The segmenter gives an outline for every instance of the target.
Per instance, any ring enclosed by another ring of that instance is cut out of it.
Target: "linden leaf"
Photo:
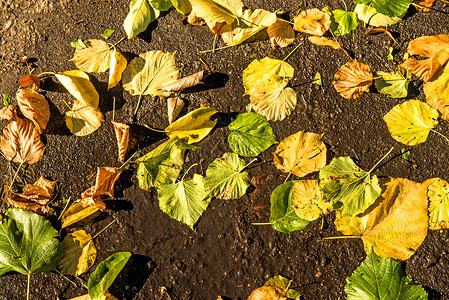
[[[30,121],[26,119],[17,118],[8,124],[3,130],[2,134],[0,134],[0,147],[3,153],[8,160],[19,163],[33,164],[39,161],[43,155],[45,147],[40,138],[40,136],[34,124]]]
[[[17,115],[17,108],[16,106],[11,104],[7,104],[6,106],[1,109],[0,110],[0,120],[9,120],[7,121],[15,120],[18,118]]]
[[[372,250],[366,258],[350,277],[346,278],[345,292],[348,300],[367,299],[365,300],[386,299],[408,300],[412,299],[428,299],[427,291],[420,285],[415,285],[411,277],[405,275],[399,262],[389,258],[379,257]]]
[[[294,68],[289,64],[284,61],[267,57],[260,60],[257,59],[251,62],[248,66],[243,72],[243,82],[245,89],[244,95],[249,95],[259,80],[263,79],[265,75],[271,75],[280,77],[284,79],[288,82],[292,78],[294,74]]]
[[[66,121],[66,125],[72,133],[78,136],[83,136],[88,135],[94,132],[101,126],[104,121],[104,117],[102,113],[98,109],[94,107],[89,105],[85,105],[82,101],[75,99],[73,106],[71,110],[66,112],[65,117]]]
[[[140,96],[145,95],[158,96],[165,97],[171,94],[162,90],[163,87],[176,81],[179,73],[174,57],[174,53],[166,53],[159,50],[142,53],[131,61],[123,74],[122,83],[123,81],[123,88],[132,94]]]
[[[163,87],[162,90],[172,92],[181,91],[188,88],[193,87],[204,82],[201,81],[208,75],[208,71],[207,70],[203,70],[194,74],[184,77],[168,85]]]
[[[379,13],[374,7],[362,4],[357,4],[354,10],[360,20],[364,22],[365,24],[377,27],[382,26],[390,26],[395,24],[402,20],[403,16],[395,17],[390,17],[386,15]]]
[[[293,30],[313,35],[320,36],[324,35],[328,31],[330,27],[331,22],[330,15],[316,8],[305,10],[298,15],[293,18],[294,23]]]
[[[83,198],[76,202],[63,213],[61,220],[61,228],[65,228],[74,225],[80,225],[87,224],[99,215],[99,211],[106,209],[106,205],[100,200],[93,198]]]
[[[192,229],[202,214],[209,205],[210,199],[205,191],[203,179],[202,175],[195,174],[193,179],[184,181],[183,179],[177,183],[171,182],[162,183],[158,189],[159,207],[171,217],[179,221],[188,225]]]
[[[245,161],[236,154],[234,153],[225,153],[221,158],[217,158],[210,164],[206,171],[206,176],[204,179],[204,183],[205,189],[209,196],[227,200],[232,199],[237,199],[241,197],[246,193],[246,189],[250,186],[248,175],[248,173],[242,171],[245,167]]]
[[[347,99],[352,99],[356,98],[365,92],[369,92],[369,88],[371,85],[373,80],[373,76],[368,65],[355,61],[351,61],[342,66],[335,75],[336,79],[333,84],[339,94],[343,97]]]
[[[270,222],[275,230],[288,234],[294,231],[300,230],[306,227],[309,223],[309,221],[303,219],[298,216],[295,212],[293,205],[294,181],[289,181],[285,183],[280,185],[275,188],[271,195],[271,209]]]
[[[407,145],[416,145],[420,143],[425,142],[431,130],[437,126],[439,114],[438,111],[427,104],[418,100],[409,100],[392,108],[383,118],[387,125],[391,135],[396,140]]]
[[[265,117],[258,114],[249,112],[247,113],[239,114],[236,119],[231,122],[228,127],[232,131],[228,138],[229,145],[233,152],[246,157],[250,157],[257,156],[274,144],[277,143],[273,136],[272,129]]]
[[[185,15],[190,13],[192,11],[192,7],[189,0],[171,0],[171,2],[173,6],[178,12]]]
[[[17,92],[16,96],[19,107],[25,117],[33,122],[37,129],[39,133],[42,133],[46,128],[48,122],[50,118],[50,110],[48,102],[43,95],[40,94],[31,89],[22,89]]]
[[[114,186],[116,182],[120,176],[122,172],[120,168],[110,167],[97,167],[97,171],[95,185],[81,194],[82,198],[86,198],[90,197],[94,198],[95,196],[106,195],[114,199]]]
[[[189,144],[195,143],[200,141],[207,136],[217,123],[217,119],[212,120],[211,117],[217,112],[211,108],[205,107],[200,107],[174,122],[169,125],[165,130],[166,134],[171,138],[175,137],[181,139],[186,139],[186,142]]]
[[[275,75],[265,74],[263,78],[257,81],[252,90],[250,96],[251,105],[254,111],[264,116],[269,120],[274,121],[283,120],[292,113],[295,108],[297,101],[296,92],[291,88],[285,86],[289,83],[286,79]]]
[[[148,0],[131,0],[129,6],[130,10],[124,21],[124,28],[127,35],[128,39],[132,39],[140,33],[146,30],[150,23],[158,18],[160,14],[160,11],[154,8]]]
[[[287,22],[278,18],[277,21],[267,28],[267,32],[269,36],[272,48],[274,49],[277,45],[282,48],[287,46],[293,43],[295,36],[294,30],[291,25]]]
[[[115,50],[113,49],[114,47],[102,40],[94,39],[84,40],[86,47],[82,49],[76,49],[73,57],[70,61],[74,62],[75,66],[80,70],[84,72],[91,73],[100,73],[104,72],[109,69],[110,61],[113,54]]]
[[[354,0],[354,4],[363,4],[372,7],[381,14],[387,15],[389,17],[402,17],[407,11],[409,7],[413,0],[397,0],[393,1],[389,0]]]
[[[58,267],[62,274],[76,276],[86,273],[93,265],[97,256],[97,252],[91,235],[84,230],[79,230],[68,234],[62,241],[64,251],[64,255],[58,262]]]
[[[324,199],[334,204],[341,201],[342,205],[340,212],[345,215],[355,216],[364,212],[368,207],[374,203],[381,193],[381,188],[378,182],[377,176],[363,170],[356,165],[350,157],[341,157],[332,159],[331,163],[320,170],[320,186],[323,192]]]
[[[441,113],[441,118],[449,122],[449,63],[446,63],[446,65],[438,71],[430,81],[424,83],[423,87],[424,93],[426,96],[426,102]]]
[[[23,76],[22,76],[19,81],[19,85],[24,88],[30,86],[28,85],[33,85],[32,90],[36,91],[39,89],[40,85],[40,79],[38,75],[32,74],[28,74]]]
[[[112,54],[109,66],[109,75],[108,86],[108,90],[112,88],[118,84],[122,78],[122,75],[125,70],[127,66],[127,61],[126,59],[121,53],[114,49],[113,54]]]
[[[115,135],[117,140],[118,152],[118,157],[117,161],[121,163],[124,163],[125,156],[128,148],[129,140],[129,136],[130,126],[126,124],[112,121],[114,128]]]
[[[82,71],[78,70],[73,70],[71,71],[67,71],[60,73],[56,73],[55,76],[74,98],[83,103],[90,106],[97,108],[99,103],[99,95],[90,81],[88,75]]]
[[[411,74],[407,72],[406,76],[402,73],[400,69],[399,69],[394,72],[377,72],[378,78],[375,79],[375,85],[377,89],[380,93],[384,94],[392,98],[403,98],[407,97],[408,93],[408,86],[411,79]]]
[[[439,178],[433,178],[426,180],[423,184],[423,186],[426,187],[427,196],[429,201],[429,229],[434,230],[445,229],[449,229],[449,183],[446,181]]]
[[[150,3],[154,8],[161,11],[165,11],[169,10],[172,5],[172,4],[170,0],[152,0]]]
[[[338,214],[335,223],[339,231],[346,235],[353,235],[361,237],[364,243],[367,254],[373,249],[375,253],[382,257],[389,257],[400,260],[405,260],[411,257],[424,240],[427,234],[428,225],[427,204],[427,196],[424,189],[421,184],[405,179],[391,179],[386,185],[386,190],[381,196],[379,205],[362,217],[352,217]]]
[[[326,146],[321,140],[322,134],[318,134],[301,131],[289,136],[280,142],[274,154],[274,163],[277,168],[283,172],[292,173],[297,176],[302,177],[310,173],[318,171],[326,165]]]
[[[297,216],[307,221],[312,221],[321,217],[322,215],[327,214],[333,210],[331,203],[323,201],[323,193],[320,188],[319,181],[317,180],[307,180],[305,181],[294,181],[292,204],[294,210]]]
[[[349,12],[342,10],[338,10],[338,9],[332,11],[332,21],[330,27],[330,28],[334,34],[334,35],[339,36],[345,35],[356,29],[358,24],[357,16],[355,12]]]

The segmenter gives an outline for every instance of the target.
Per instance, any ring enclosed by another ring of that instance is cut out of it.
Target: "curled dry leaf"
[[[39,132],[42,133],[46,128],[48,122],[50,118],[50,110],[48,102],[44,96],[31,89],[22,89],[17,92],[16,96],[18,103],[20,109],[25,117],[33,122]]]
[[[17,108],[15,105],[11,105],[6,106],[1,109],[0,110],[0,120],[15,120],[17,117]]]
[[[26,87],[32,84],[33,84],[33,90],[38,90],[40,86],[40,77],[34,74],[28,74],[23,76],[22,76],[19,81],[20,87]]]
[[[329,29],[331,24],[331,20],[330,16],[326,13],[316,8],[303,11],[298,15],[294,17],[294,23],[293,30],[313,35],[320,36],[324,35]]]
[[[117,140],[118,150],[118,162],[123,163],[124,163],[125,156],[128,148],[129,140],[129,136],[130,126],[126,124],[112,121],[114,127],[115,135]]]
[[[203,84],[202,80],[208,75],[208,71],[204,70],[199,72],[182,78],[170,84],[163,87],[162,88],[163,91],[175,92],[184,90],[185,89],[195,86],[199,84]]]
[[[196,15],[194,11],[193,11],[188,15],[187,20],[187,22],[192,25],[197,26],[201,26],[206,25],[206,22],[201,18]]]
[[[97,198],[85,198],[81,199],[76,202],[63,213],[61,220],[61,228],[65,228],[69,226],[77,224],[78,225],[87,224],[91,221],[98,216],[100,210],[106,209],[106,204]]]
[[[170,125],[179,115],[181,111],[185,104],[183,100],[179,97],[171,97],[167,99],[167,103],[168,121]]]
[[[339,94],[343,97],[347,99],[352,99],[356,98],[365,92],[368,92],[371,85],[373,81],[373,76],[368,65],[355,61],[351,61],[342,66],[339,70],[335,75],[337,81],[334,81],[334,86]]]
[[[262,286],[252,291],[250,295],[247,300],[287,300],[287,298],[282,290],[276,287],[268,286]]]
[[[82,198],[86,198],[98,196],[103,195],[107,195],[113,198],[114,196],[114,187],[115,183],[120,176],[122,172],[120,168],[110,167],[98,167],[97,170],[96,181],[95,186],[88,189],[82,193]]]
[[[391,33],[391,32],[385,29],[381,28],[374,28],[365,32],[365,35],[377,34],[382,33],[386,33],[397,45],[398,43]]]
[[[323,46],[328,46],[334,49],[344,51],[344,53],[352,59],[348,52],[337,42],[329,39],[325,37],[313,36],[308,37],[308,39],[310,42],[316,45]]]
[[[420,5],[415,7],[418,11],[423,12],[428,12],[430,9],[434,4],[436,0],[414,0],[414,4]],[[421,7],[423,8],[419,7],[419,6],[423,6]]]
[[[10,123],[3,129],[3,132],[0,137],[0,147],[3,153],[8,160],[19,163],[33,164],[37,162],[42,158],[45,147],[40,138],[40,136],[34,124],[30,120],[18,118]]]
[[[282,48],[287,46],[293,43],[295,36],[292,26],[287,22],[277,18],[276,22],[267,28],[267,32],[269,36],[272,48],[274,49],[277,45]]]

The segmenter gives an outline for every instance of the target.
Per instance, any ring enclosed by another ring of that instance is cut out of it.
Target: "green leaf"
[[[289,289],[290,286],[292,281],[287,278],[280,275],[276,275],[276,276],[271,277],[264,285],[278,288],[284,291],[287,290],[287,291],[285,296],[289,299],[299,300],[301,295],[300,296],[299,292],[293,289]]]
[[[171,1],[169,0],[152,0],[150,1],[149,1],[151,5],[152,6],[157,10],[161,11],[165,11],[169,10],[172,5]]]
[[[181,222],[187,224],[191,229],[196,223],[209,204],[210,199],[205,191],[203,179],[202,175],[195,174],[193,179],[187,180],[186,181],[182,180],[176,183],[165,183],[160,186],[158,190],[159,205],[162,211],[163,211],[171,217]]]
[[[160,11],[156,9],[146,0],[130,0],[130,10],[127,16],[124,21],[124,27],[126,34],[127,32],[128,39],[132,39],[140,33],[146,30],[150,23],[158,18],[160,14]]]
[[[173,138],[160,145],[155,149],[136,160],[134,163],[139,163],[136,175],[140,186],[143,189],[148,190],[152,187],[158,187],[159,185],[167,180],[171,181],[177,178],[180,174],[184,160],[184,154],[187,149],[196,150],[196,148],[188,145],[176,138]]]
[[[102,300],[106,299],[105,295],[102,293],[110,287],[116,278],[124,267],[128,261],[132,254],[129,252],[120,252],[110,256],[105,260],[100,263],[90,277],[88,281],[88,286],[89,296],[91,300]]]
[[[348,296],[347,300],[367,300],[390,299],[404,300],[421,299],[428,299],[428,295],[422,286],[414,284],[413,279],[409,276],[405,275],[401,267],[400,263],[390,258],[382,258],[378,256],[371,250],[367,257],[351,276],[346,279],[347,283],[345,287],[345,292]]]
[[[113,29],[106,29],[103,34],[101,34],[102,37],[106,39],[107,39],[112,36],[112,34],[116,31]]]
[[[84,40],[78,39],[71,41],[70,44],[72,47],[78,50],[81,50],[88,47],[87,46],[83,41]]]
[[[404,148],[403,149],[402,147],[401,152],[403,159],[408,160],[406,161],[410,160],[410,150],[408,150]]]
[[[205,188],[211,197],[215,196],[220,199],[236,199],[241,197],[246,193],[246,189],[250,186],[249,180],[247,172],[242,172],[245,167],[245,161],[236,154],[234,153],[225,153],[223,157],[215,159],[209,166],[206,172],[206,176],[204,180]]]
[[[192,7],[189,0],[171,0],[171,2],[173,6],[178,12],[185,15],[190,13],[192,11]]]
[[[323,83],[322,82],[322,78],[320,73],[318,72],[317,72],[314,77],[312,81],[312,83],[316,84],[322,87]]]
[[[408,93],[408,85],[411,80],[411,73],[407,72],[407,76],[405,76],[398,70],[394,72],[377,72],[377,74],[380,78],[375,79],[375,85],[377,89],[380,93],[384,94],[392,98],[403,98],[407,97]]]
[[[356,29],[358,22],[357,16],[355,12],[349,12],[342,10],[333,10],[332,13],[332,21],[330,27],[330,28],[334,34],[334,35],[339,36],[347,34]]]
[[[0,223],[0,276],[8,272],[14,271],[23,274],[37,274],[43,272],[47,274],[56,268],[58,259],[63,255],[61,243],[57,240],[58,233],[45,218],[36,214],[31,211],[14,208],[4,211],[4,216]]]
[[[306,227],[309,223],[309,222],[298,217],[293,209],[292,202],[294,186],[295,181],[289,181],[275,188],[271,195],[271,209],[270,222],[275,230],[285,233],[289,234],[294,231],[300,230]]]
[[[370,6],[377,10],[381,14],[386,15],[390,17],[402,17],[407,11],[413,0],[358,0],[354,0],[354,4],[362,4]]]
[[[357,15],[359,19],[368,25],[379,27],[380,26],[388,26],[393,25],[397,23],[402,20],[401,17],[390,17],[386,15],[380,13],[374,8],[370,6],[362,4],[357,4],[354,11]]]
[[[236,153],[243,156],[248,157],[258,156],[261,153],[277,142],[274,139],[271,127],[264,116],[250,112],[248,113],[239,114],[236,119],[229,124],[229,129],[233,131],[228,137],[228,141],[231,149]]]
[[[6,106],[10,105],[11,103],[11,97],[10,99],[9,95],[5,94],[2,94],[3,98],[3,105]]]
[[[376,174],[371,176],[369,172],[364,171],[357,166],[350,157],[339,157],[332,160],[330,164],[321,169],[319,174],[320,180],[320,186],[323,192],[324,199],[334,204],[338,202],[342,202],[341,213],[345,215],[354,216],[364,212],[380,195],[381,191]]]

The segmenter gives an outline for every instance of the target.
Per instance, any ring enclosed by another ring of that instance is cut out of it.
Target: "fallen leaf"
[[[430,9],[434,4],[436,0],[414,0],[413,3],[418,5],[420,5],[418,6],[415,6],[415,9],[420,12],[428,12]],[[420,6],[422,6],[423,6],[423,8],[419,7]]]
[[[324,46],[328,46],[334,49],[338,50],[342,50],[346,55],[352,59],[348,52],[337,42],[336,42],[325,37],[313,36],[309,36],[308,39],[310,42],[316,45]]]
[[[10,120],[8,121],[15,120],[17,117],[17,107],[14,105],[9,104],[1,109],[0,110],[0,119],[3,120]]]
[[[105,29],[104,33],[100,34],[103,38],[108,39],[110,38],[115,31],[114,29]]]
[[[385,27],[393,25],[401,21],[403,16],[397,17],[390,17],[386,15],[379,13],[374,7],[362,4],[357,4],[354,10],[360,20],[364,22],[365,24],[377,27],[381,26],[385,26]]]
[[[171,2],[174,8],[180,13],[184,15],[188,14],[192,11],[192,7],[189,0],[171,0]]]
[[[399,45],[399,44],[393,36],[390,31],[387,30],[382,28],[373,28],[365,32],[365,35],[377,34],[382,33],[386,33],[395,43]]]
[[[294,210],[297,216],[307,221],[312,221],[317,219],[333,210],[332,204],[323,200],[323,193],[320,188],[319,180],[306,180],[304,181],[294,181],[292,204]]]
[[[67,71],[60,73],[56,73],[55,76],[74,98],[83,103],[92,107],[97,108],[99,103],[99,95],[90,81],[88,75],[82,71],[78,70],[73,70],[71,71]]]
[[[207,136],[217,123],[217,119],[212,120],[211,117],[217,113],[214,109],[206,107],[200,107],[172,123],[165,129],[165,133],[171,138],[175,137],[181,139],[186,139],[186,142],[189,144],[195,143],[200,141]]]
[[[129,40],[137,36],[141,32],[145,31],[150,23],[158,18],[160,14],[160,11],[154,8],[148,0],[131,0],[129,6],[129,12],[124,21],[124,28]]]
[[[292,44],[295,38],[295,34],[293,29],[291,25],[287,22],[278,18],[277,21],[267,28],[267,32],[269,36],[272,48],[274,49],[277,46],[282,47],[280,48],[286,47],[291,44]]]
[[[10,123],[3,129],[3,132],[0,136],[0,147],[3,153],[8,160],[19,163],[33,164],[39,161],[43,155],[45,147],[40,138],[40,136],[34,124],[30,120],[18,118]]]
[[[188,16],[187,21],[190,25],[199,26],[207,25],[206,24],[206,22],[201,18],[196,15],[194,11],[192,11]]]
[[[299,177],[302,177],[310,173],[318,171],[326,165],[326,146],[321,140],[323,134],[318,134],[301,131],[289,136],[280,142],[274,154],[274,158],[273,160],[276,167],[283,172],[291,173]]]
[[[8,186],[4,187],[5,194],[5,198],[9,206],[32,211],[40,215],[48,215],[50,211],[45,205],[51,200],[49,198],[39,197],[39,195],[32,195],[26,196],[28,195],[14,193],[10,192]]]
[[[369,92],[369,88],[373,81],[373,76],[371,72],[369,67],[365,64],[355,61],[351,61],[342,66],[335,75],[336,81],[334,81],[334,86],[339,94],[343,97],[347,99],[352,99],[356,98],[365,92]]]
[[[252,292],[248,298],[248,300],[287,300],[287,297],[285,297],[285,293],[280,289],[275,287],[267,286],[262,286],[252,291]]]
[[[115,183],[118,179],[122,172],[120,168],[110,167],[97,167],[95,186],[88,189],[81,194],[82,198],[94,198],[97,196],[106,195],[114,199],[114,187]]]
[[[449,229],[449,183],[446,181],[439,178],[433,178],[425,181],[423,184],[426,190],[429,203],[429,229],[434,230]]]
[[[22,89],[17,92],[16,97],[19,107],[21,111],[25,117],[33,122],[37,129],[39,133],[42,133],[46,128],[48,122],[50,118],[50,110],[48,102],[44,96],[31,89]]]
[[[91,235],[84,230],[78,230],[65,236],[62,242],[64,251],[64,255],[58,262],[58,267],[62,274],[76,276],[86,273],[93,265],[96,259],[97,252]]]
[[[114,128],[115,135],[117,140],[118,150],[118,157],[117,161],[121,163],[124,163],[125,156],[128,148],[129,140],[129,136],[130,126],[126,124],[112,121]]]
[[[202,80],[208,75],[208,70],[204,70],[199,72],[182,78],[162,88],[163,91],[167,91],[172,92],[181,91],[188,88],[195,86],[199,84],[203,84]]]
[[[70,130],[74,134],[78,136],[85,136],[90,134],[97,130],[101,126],[104,121],[104,117],[102,113],[98,109],[94,107],[89,105],[85,105],[82,101],[75,99],[73,106],[71,110],[67,111],[65,115],[66,125]]]
[[[183,100],[179,97],[171,97],[167,99],[167,107],[168,121],[170,125],[179,115],[183,108],[185,104]]]
[[[162,11],[168,11],[172,5],[171,1],[169,0],[153,0],[149,3],[156,9]]]
[[[308,9],[303,11],[293,19],[294,23],[293,30],[298,31],[312,35],[321,36],[325,34],[329,30],[331,22],[330,15],[316,8],[311,8],[313,9]]]
[[[346,235],[360,236],[364,243],[367,254],[373,249],[375,253],[382,257],[389,257],[400,260],[405,260],[411,257],[422,243],[427,235],[428,224],[427,207],[427,196],[424,189],[421,184],[405,179],[392,179],[386,184],[386,190],[381,196],[379,204],[367,214],[362,217],[353,217],[341,215],[338,212],[335,222],[337,229]]]
[[[78,39],[71,41],[70,44],[72,47],[78,50],[80,50],[87,47],[81,39]]]
[[[119,52],[114,49],[113,53],[110,60],[109,69],[109,71],[108,90],[114,87],[119,83],[122,78],[122,75],[125,70],[127,66],[127,61],[125,57]]]
[[[63,213],[61,220],[61,228],[65,228],[74,225],[79,225],[86,224],[98,216],[100,210],[106,209],[106,205],[101,200],[93,198],[83,198],[76,202]]]
[[[376,88],[379,92],[388,96],[392,98],[403,98],[407,97],[408,93],[408,86],[411,79],[411,75],[408,71],[404,75],[399,67],[396,71],[392,72],[377,72],[377,77],[379,77],[375,79],[375,84]]]
[[[208,167],[206,171],[206,176],[204,179],[204,183],[205,189],[209,196],[227,200],[232,199],[237,199],[243,196],[250,185],[248,175],[248,173],[243,171],[246,166],[244,160],[234,153],[225,153],[222,157],[215,159]]]
[[[292,281],[287,278],[280,275],[276,275],[268,279],[264,285],[267,286],[271,286],[280,289],[285,292],[285,296],[289,299],[296,300],[300,300],[301,295],[296,290],[288,288],[291,286]]]
[[[437,72],[432,79],[424,83],[423,87],[424,93],[426,97],[426,102],[441,113],[441,118],[449,122],[449,65],[447,62],[446,65]]]
[[[115,51],[114,46],[110,45],[102,40],[94,39],[84,40],[85,47],[81,49],[76,49],[73,58],[70,59],[75,65],[78,69],[84,72],[91,73],[100,73],[104,72],[109,69],[110,62],[114,52]]]
[[[428,135],[433,128],[435,128],[438,123],[438,119],[439,115],[438,111],[427,104],[418,100],[409,100],[392,108],[383,118],[387,125],[391,135],[396,140],[407,145],[416,145],[427,140]]]
[[[355,30],[358,24],[357,16],[355,12],[350,12],[343,10],[337,10],[339,9],[331,11],[332,17],[330,27],[331,30],[335,36],[340,36],[348,34],[352,31]]]
[[[32,84],[33,84],[33,90],[37,91],[39,89],[40,85],[40,77],[34,74],[28,74],[23,76],[22,76],[19,81],[20,87],[26,87]]]
[[[407,11],[409,7],[413,0],[397,0],[393,1],[383,0],[354,0],[354,4],[363,4],[371,7],[375,9],[378,13],[386,15],[389,17],[402,17]]]

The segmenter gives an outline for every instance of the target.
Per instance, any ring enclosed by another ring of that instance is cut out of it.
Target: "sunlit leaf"
[[[246,157],[250,157],[257,156],[264,151],[277,142],[274,140],[272,129],[265,117],[258,114],[249,112],[247,113],[239,114],[236,119],[231,122],[228,127],[232,131],[228,138],[229,145],[233,152]]]
[[[382,14],[386,15],[390,17],[402,17],[407,11],[409,7],[413,0],[397,0],[393,1],[389,0],[354,0],[354,4],[363,4],[374,8],[378,12]]]
[[[426,189],[427,195],[429,202],[429,229],[434,230],[449,229],[449,183],[446,181],[439,178],[433,178],[425,181],[423,185]]]
[[[295,36],[292,26],[287,22],[278,18],[277,21],[267,28],[267,32],[269,36],[273,50],[277,46],[282,48],[287,46],[293,43]]]
[[[92,187],[81,194],[82,198],[95,197],[95,196],[106,195],[114,199],[114,189],[115,183],[121,175],[122,171],[120,168],[110,167],[97,167],[95,186]]]
[[[439,115],[438,111],[427,104],[418,100],[409,100],[392,108],[383,118],[387,125],[391,135],[396,140],[407,145],[416,145],[427,140],[428,135],[433,128],[438,124],[438,119]]]
[[[187,21],[190,25],[197,26],[201,26],[206,25],[206,22],[201,18],[196,15],[194,11],[193,11],[188,15],[187,20]]]
[[[299,300],[300,300],[300,294],[296,290],[292,289],[289,288],[291,284],[292,280],[290,280],[287,278],[280,275],[275,275],[266,281],[265,286],[270,286],[278,288],[285,292],[286,291],[285,295],[288,299]]]
[[[310,173],[318,171],[326,165],[326,147],[320,138],[324,135],[301,131],[289,136],[280,142],[274,154],[274,163],[277,168],[283,172],[291,173],[299,177],[302,177]]]
[[[402,20],[402,16],[396,17],[390,17],[386,15],[379,13],[374,7],[362,4],[357,4],[354,10],[360,20],[364,22],[365,24],[378,27],[381,26],[390,26],[395,24]]]
[[[293,30],[313,35],[320,36],[324,35],[328,31],[330,27],[331,22],[330,15],[316,8],[311,8],[313,9],[308,9],[303,11],[298,15],[294,17],[294,23]]]
[[[407,97],[408,93],[408,86],[411,79],[411,74],[403,74],[400,69],[399,69],[394,72],[377,72],[378,78],[375,79],[375,85],[377,89],[380,93],[384,94],[392,98],[403,98]]]
[[[17,92],[16,97],[19,107],[21,111],[25,117],[33,122],[40,134],[45,130],[48,122],[50,118],[50,110],[48,102],[44,96],[31,89],[22,89]]]
[[[325,37],[317,36],[309,36],[308,39],[311,43],[322,46],[328,46],[334,49],[338,50],[342,50],[347,56],[351,57],[347,51],[337,42],[329,39]]]
[[[129,40],[135,37],[140,33],[146,30],[150,23],[158,18],[160,14],[160,11],[154,8],[148,0],[131,0],[129,6],[129,12],[124,21],[124,28]]]
[[[350,61],[341,67],[335,75],[336,81],[334,81],[334,86],[339,94],[343,97],[347,99],[352,99],[356,98],[365,92],[369,92],[369,88],[371,85],[373,80],[373,76],[368,65],[358,62],[354,61]]]
[[[40,85],[40,77],[34,74],[28,74],[23,76],[22,76],[19,81],[19,85],[24,88],[30,86],[28,85],[33,85],[32,90],[36,91],[39,89]]]
[[[338,10],[338,9],[332,11],[332,22],[330,26],[330,28],[332,31],[334,35],[339,36],[349,34],[349,33],[357,28],[358,22],[357,16],[355,12],[349,12],[342,10]]]
[[[276,287],[268,286],[262,286],[252,291],[247,300],[263,300],[267,299],[272,300],[287,300],[287,296],[286,298],[285,295],[284,291]]]
[[[363,299],[367,300],[388,299],[407,300],[416,299],[428,299],[428,295],[421,285],[415,285],[412,278],[404,274],[400,263],[390,258],[379,257],[372,250],[366,258],[350,277],[346,279],[345,291],[348,300],[354,300]]]
[[[308,180],[304,181],[294,181],[292,204],[294,210],[297,216],[307,221],[312,221],[321,217],[322,215],[327,214],[333,210],[331,203],[323,201],[323,193],[320,188],[319,181],[317,180]]]
[[[430,9],[434,4],[436,0],[414,0],[413,3],[419,5],[414,7],[417,9],[415,10],[422,12],[428,12]],[[420,7],[419,6],[422,6],[422,8]]]
[[[181,139],[186,139],[186,142],[189,144],[195,143],[200,141],[207,136],[217,123],[216,119],[212,120],[211,117],[217,112],[211,108],[205,107],[200,107],[174,122],[169,125],[165,130],[166,134],[171,138],[175,137]]]
[[[113,53],[111,56],[109,68],[110,68],[109,72],[108,89],[108,90],[112,88],[118,84],[122,78],[122,75],[125,70],[127,66],[127,61],[123,55],[121,53],[114,49]]]
[[[358,236],[362,238],[365,246],[365,250],[368,254],[372,248],[378,256],[385,257],[389,257],[400,260],[405,260],[411,257],[422,243],[427,235],[428,224],[427,205],[427,196],[425,191],[421,184],[405,179],[391,179],[386,185],[386,190],[381,196],[379,205],[362,217],[352,217],[338,214],[335,222],[337,229],[346,235]]]
[[[154,8],[161,11],[165,11],[169,10],[172,5],[171,1],[169,0],[153,0],[149,2]]]
[[[192,7],[189,0],[171,0],[171,2],[173,6],[178,12],[185,15],[190,13],[192,11]]]
[[[62,223],[61,228],[65,228],[70,226],[86,224],[98,216],[100,210],[106,209],[106,205],[100,200],[92,198],[85,198],[77,201],[63,213],[61,220]]]
[[[104,121],[104,117],[102,113],[96,108],[92,106],[86,105],[82,102],[75,99],[72,109],[66,112],[65,118],[67,127],[69,128],[72,133],[78,136],[83,136],[88,135],[94,132],[101,126]]]
[[[168,121],[170,125],[179,115],[183,108],[185,104],[183,100],[179,97],[171,97],[167,99],[167,107]]]
[[[70,61],[74,62],[75,66],[80,70],[84,72],[93,73],[91,72],[100,73],[104,72],[109,69],[110,61],[112,56],[114,52],[114,48],[103,40],[93,39],[88,40],[84,41],[86,47],[77,51],[76,49],[73,57]]]
[[[324,199],[334,204],[338,202],[343,203],[340,212],[345,215],[354,216],[358,215],[364,212],[368,207],[374,203],[381,193],[381,189],[376,175],[372,175],[357,166],[350,157],[339,157],[333,159],[330,164],[320,170],[320,185],[323,192]]]
[[[72,233],[67,234],[62,243],[63,244],[64,254],[62,258],[58,262],[58,267],[62,274],[77,276],[87,272],[93,265],[96,258],[97,252],[91,235],[84,230],[79,230]]]
[[[115,31],[114,29],[105,29],[104,33],[101,34],[102,37],[106,39],[110,38]]]
[[[9,104],[1,109],[0,110],[0,120],[7,120],[9,121],[14,120],[18,118],[17,113],[17,106],[10,104]]]
[[[237,199],[241,197],[246,193],[246,189],[250,186],[248,173],[242,171],[245,167],[245,161],[236,154],[234,153],[225,153],[222,157],[215,159],[209,166],[206,171],[206,176],[204,179],[204,184],[206,192],[209,193],[209,197],[214,197],[221,199]]]
[[[187,224],[191,229],[196,223],[209,204],[210,199],[205,191],[205,189],[202,175],[195,174],[192,180],[181,180],[176,183],[174,182],[167,182],[160,185],[158,191],[159,205],[161,209],[171,217],[181,222]]]
[[[441,118],[449,122],[449,63],[446,63],[446,65],[438,71],[430,81],[424,83],[423,87],[424,93],[426,96],[426,102],[441,113]]]
[[[71,40],[70,44],[72,47],[78,50],[80,50],[87,47],[87,46],[84,42],[84,41],[80,39],[77,39],[72,41]]]
[[[130,126],[126,124],[112,121],[117,142],[118,150],[118,157],[117,161],[121,163],[124,163],[125,156],[128,148],[129,140],[129,136]]]
[[[188,88],[193,87],[204,82],[201,81],[208,75],[208,71],[207,70],[203,70],[194,74],[184,77],[168,85],[163,87],[162,90],[172,92],[181,91]]]
[[[90,81],[88,75],[82,71],[78,70],[73,70],[71,71],[67,71],[60,73],[56,73],[55,76],[74,98],[83,103],[90,106],[97,108],[99,103],[99,95]]]

